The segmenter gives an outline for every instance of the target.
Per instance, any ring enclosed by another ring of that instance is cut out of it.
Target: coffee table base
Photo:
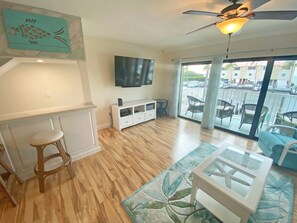
[[[219,219],[223,222],[230,223],[245,223],[249,220],[250,213],[241,213],[241,216],[238,216],[221,204],[204,192],[202,190],[198,189],[199,190],[195,192],[195,195],[191,196],[191,203],[194,204],[196,200],[197,201],[204,207]],[[193,195],[193,190],[192,193]]]
[[[194,204],[196,199],[215,216],[224,222],[236,222],[245,223],[248,221],[250,214],[254,213],[260,200],[268,173],[272,163],[271,159],[251,152],[239,149],[227,144],[223,144],[220,148],[201,163],[197,168],[192,171],[193,177],[192,186],[191,203]],[[234,187],[230,188],[232,184]],[[197,190],[199,196],[197,196]]]

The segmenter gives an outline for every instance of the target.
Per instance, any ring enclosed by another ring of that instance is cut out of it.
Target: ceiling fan
[[[254,12],[253,10],[270,1],[271,0],[249,0],[242,4],[240,3],[236,3],[240,0],[229,0],[232,4],[224,8],[220,13],[205,11],[190,10],[183,12],[183,14],[196,15],[214,16],[219,18],[222,20],[196,29],[187,33],[188,34],[210,27],[214,25],[219,28],[222,33],[230,35],[240,30],[243,26],[248,20],[294,20],[297,16],[297,11],[292,10],[288,11],[260,11]]]

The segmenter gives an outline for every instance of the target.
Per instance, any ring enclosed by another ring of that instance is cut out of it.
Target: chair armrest
[[[231,104],[230,106],[230,110],[233,110],[234,112],[235,107],[236,106]]]
[[[297,129],[293,127],[282,125],[270,125],[272,126],[268,126],[266,130],[266,131],[270,131],[283,130],[288,130],[295,131],[295,135],[297,133]]]
[[[297,140],[293,140],[293,141],[288,142],[285,146],[280,157],[279,162],[278,160],[278,165],[281,166],[284,160],[286,155],[288,154],[286,153],[293,153],[297,155],[297,151],[295,150],[289,150],[295,145],[297,145]]]

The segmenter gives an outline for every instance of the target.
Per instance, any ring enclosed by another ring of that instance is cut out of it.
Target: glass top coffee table
[[[230,223],[233,222],[247,222],[250,214],[255,212],[262,194],[266,179],[272,164],[272,159],[259,155],[250,151],[239,149],[231,145],[224,144],[199,165],[193,172],[193,178],[191,199],[191,203],[194,204],[196,200],[200,203],[222,221]]]

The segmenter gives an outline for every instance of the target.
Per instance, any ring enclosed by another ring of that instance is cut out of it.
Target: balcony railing
[[[282,113],[290,111],[297,111],[297,96],[283,93],[274,93],[268,92],[265,99],[264,106],[266,106],[270,109],[266,116],[264,124],[265,126],[267,125],[274,124],[278,113]],[[246,103],[256,104],[258,100],[259,96],[259,92],[250,90],[234,89],[220,89],[219,92],[218,98],[226,101],[231,103],[231,104],[235,105],[235,116],[239,117],[241,113],[241,106]],[[182,96],[180,102],[180,115],[184,115],[188,107],[187,95],[190,95],[200,99],[205,100],[205,98],[207,87],[189,88],[184,87],[182,90]],[[201,121],[201,115],[197,114],[195,119]]]

